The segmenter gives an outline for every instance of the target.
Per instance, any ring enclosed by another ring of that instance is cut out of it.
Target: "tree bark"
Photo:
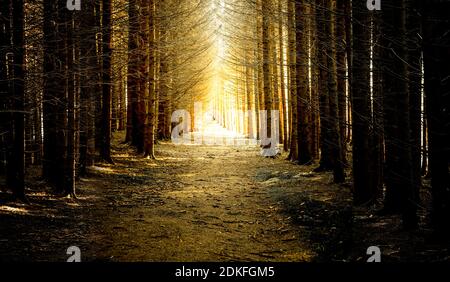
[[[288,159],[292,161],[297,161],[299,156],[298,151],[298,116],[297,105],[298,101],[297,96],[297,75],[296,56],[297,58],[296,49],[296,15],[295,8],[296,10],[296,5],[295,1],[288,1],[288,16],[289,28],[288,32],[289,48],[289,84],[290,118],[290,153]]]
[[[337,56],[336,47],[336,19],[335,15],[336,9],[336,0],[329,0],[329,13],[327,28],[327,32],[330,36],[328,47],[327,63],[328,67],[328,84],[329,106],[330,131],[330,137],[329,142],[330,142],[334,181],[336,183],[343,183],[345,180],[344,163],[342,157],[343,156],[342,149],[342,145],[340,131],[339,106],[338,80],[337,73],[337,67],[336,60]]]
[[[326,12],[327,8],[324,1],[322,0],[317,1],[316,11],[317,11],[316,19],[318,47],[317,62],[319,66],[319,82],[318,86],[319,100],[320,124],[320,151],[321,155],[319,167],[315,169],[316,172],[327,171],[331,171],[333,168],[332,154],[330,141],[331,137],[331,127],[332,125],[330,117],[330,105],[328,83],[329,77],[327,55],[328,44],[327,39],[327,24],[329,24],[326,20]]]
[[[308,165],[312,163],[313,159],[312,144],[313,144],[311,126],[312,122],[311,113],[311,104],[308,75],[309,71],[308,33],[307,20],[307,9],[306,4],[296,1],[296,69],[297,73],[296,77],[297,97],[296,109],[292,110],[297,111],[298,119],[297,129],[298,155],[298,163],[302,165]]]
[[[448,147],[450,143],[450,118],[448,108],[450,101],[449,95],[450,91],[450,83],[449,79],[450,73],[450,35],[448,31],[449,21],[447,12],[450,7],[450,1],[431,1],[423,4],[423,10],[425,15],[424,30],[424,55],[426,104],[429,140],[429,152],[430,156],[429,163],[430,169],[433,201],[432,220],[437,232],[446,239],[450,233],[450,226],[448,223],[450,219],[450,188],[449,165],[450,155]]]
[[[155,130],[156,106],[157,100],[156,93],[157,89],[156,80],[157,65],[156,60],[156,27],[155,23],[156,9],[156,3],[152,0],[150,0],[147,8],[148,10],[148,26],[149,32],[148,49],[147,47],[148,52],[146,60],[148,60],[148,71],[149,87],[147,95],[145,129],[144,156],[151,159],[155,159],[154,147],[155,143]]]
[[[12,99],[12,121],[10,130],[13,134],[12,150],[9,151],[9,159],[8,163],[9,169],[8,178],[8,182],[13,191],[15,198],[27,201],[25,195],[25,185],[24,181],[25,173],[25,161],[24,157],[25,141],[24,107],[25,91],[24,85],[25,53],[24,36],[25,32],[24,25],[24,0],[14,0],[12,3],[12,22],[13,32],[12,30],[14,62],[12,77],[12,85],[11,89]]]
[[[112,83],[111,73],[112,71],[111,63],[112,51],[111,47],[112,25],[111,15],[112,9],[112,4],[111,0],[103,0],[102,22],[103,36],[102,34],[103,42],[102,41],[103,49],[103,63],[102,86],[102,125],[101,130],[102,134],[100,155],[101,159],[109,163],[113,163],[111,155],[111,145],[112,107],[111,109],[112,101],[111,87]]]
[[[353,22],[353,41],[351,79],[352,123],[352,139],[353,147],[352,151],[353,165],[353,182],[354,202],[357,204],[363,204],[372,202],[375,197],[375,190],[371,176],[370,165],[371,161],[369,155],[370,150],[369,143],[370,138],[369,129],[371,120],[370,95],[371,91],[370,80],[370,55],[371,51],[370,34],[370,18],[371,12],[367,10],[366,3],[353,3]]]
[[[263,0],[262,3],[262,60],[263,82],[263,86],[264,108],[267,112],[267,121],[262,123],[267,125],[266,128],[262,128],[263,131],[267,131],[267,138],[271,139],[272,129],[272,118],[271,111],[273,108],[273,94],[271,86],[270,57],[270,13],[271,9],[270,5],[271,1],[267,1]]]
[[[95,147],[95,92],[96,76],[95,71],[97,63],[96,60],[96,33],[92,26],[95,26],[95,8],[92,2],[86,1],[82,1],[82,11],[80,14],[80,28],[81,32],[80,51],[80,110],[80,116],[81,122],[80,126],[79,169],[79,173],[83,176],[87,174],[87,167],[94,165]]]
[[[386,189],[385,210],[393,212],[399,211],[403,217],[403,223],[406,228],[415,228],[417,225],[417,201],[415,193],[416,185],[413,179],[413,167],[412,158],[409,93],[407,84],[408,70],[405,61],[407,55],[405,38],[406,32],[406,10],[405,0],[394,0],[389,7],[383,8],[384,40],[383,48],[385,48],[383,73],[384,75],[384,109],[386,152]]]

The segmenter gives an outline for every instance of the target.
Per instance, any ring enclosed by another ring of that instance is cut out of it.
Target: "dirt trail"
[[[81,179],[78,184],[79,200],[57,199],[49,193],[41,193],[43,182],[33,182],[37,187],[30,187],[29,195],[34,204],[30,207],[16,204],[0,212],[3,223],[0,228],[0,260],[61,261],[67,260],[66,249],[70,246],[80,246],[84,261],[315,261],[331,245],[342,250],[346,239],[341,237],[343,217],[341,211],[345,212],[350,196],[341,188],[330,184],[329,174],[310,174],[311,167],[301,167],[287,162],[281,157],[274,159],[260,157],[258,147],[244,147],[178,146],[167,143],[157,145],[157,160],[150,160],[137,157],[132,149],[126,145],[115,144],[114,149],[115,165],[99,165],[91,169],[89,178]]]
[[[27,205],[11,201],[11,194],[0,192],[0,262],[23,261],[65,262],[68,257],[66,250],[74,245],[81,249],[83,261],[113,261],[136,262],[171,261],[315,261],[323,262],[338,261],[365,261],[367,246],[382,246],[384,261],[446,261],[450,260],[448,240],[436,243],[422,213],[422,227],[416,232],[406,232],[400,229],[400,216],[379,217],[375,215],[376,207],[352,209],[350,184],[333,185],[331,173],[311,173],[312,167],[299,166],[285,160],[286,156],[280,156],[275,159],[261,157],[257,147],[175,146],[166,142],[157,146],[157,160],[148,160],[137,155],[129,146],[120,143],[124,135],[115,135],[113,149],[115,165],[100,164],[90,169],[89,177],[80,179],[77,184],[78,200],[56,197],[40,176],[40,167],[30,167],[27,173],[27,194],[32,204]]]
[[[158,160],[152,161],[142,159],[130,161],[126,155],[122,158],[117,155],[113,173],[118,181],[110,182],[102,186],[102,193],[108,195],[110,202],[106,205],[102,231],[106,245],[104,249],[96,254],[103,258],[108,257],[114,260],[149,261],[215,261],[228,260],[251,261],[265,260],[288,261],[308,261],[314,254],[299,236],[299,230],[290,226],[289,215],[281,213],[267,187],[275,178],[273,169],[280,161],[261,158],[255,148],[245,148],[186,146],[177,147],[169,144],[164,144],[158,147]]]

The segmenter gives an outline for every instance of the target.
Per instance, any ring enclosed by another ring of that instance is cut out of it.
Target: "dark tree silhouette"
[[[448,31],[449,23],[448,15],[446,12],[450,7],[450,1],[431,1],[431,3],[422,3],[424,15],[424,52],[426,105],[428,122],[430,167],[432,183],[433,205],[432,215],[434,224],[439,233],[444,234],[448,236],[450,229],[448,222],[450,218],[450,185],[449,170],[450,118],[448,108],[449,102],[450,84],[449,78],[450,72],[450,35]]]

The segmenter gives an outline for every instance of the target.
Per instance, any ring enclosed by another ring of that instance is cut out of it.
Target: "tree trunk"
[[[448,108],[450,101],[449,95],[450,91],[450,82],[448,78],[450,77],[450,35],[448,31],[449,21],[447,12],[450,8],[450,1],[432,1],[423,4],[423,10],[425,15],[424,32],[424,54],[426,103],[429,140],[429,151],[430,157],[429,161],[430,169],[433,201],[432,220],[437,232],[446,239],[450,233],[450,190],[449,163],[450,157],[448,147],[450,143],[450,118]]]
[[[297,96],[297,69],[296,62],[297,58],[296,51],[296,17],[295,13],[296,5],[295,1],[288,1],[288,16],[289,28],[288,32],[289,48],[288,47],[289,53],[289,83],[290,119],[290,149],[289,160],[293,161],[297,161],[299,156],[298,151],[298,116],[297,105],[298,101]]]
[[[411,149],[413,168],[414,198],[419,202],[419,192],[422,185],[421,172],[421,158],[422,154],[421,149],[421,129],[422,122],[421,118],[422,110],[422,44],[422,38],[420,7],[420,0],[406,0],[406,21],[408,36],[408,41],[406,42],[408,49],[407,57],[408,65],[409,97],[410,105],[411,143]]]
[[[44,178],[52,184],[55,184],[57,175],[55,173],[57,165],[56,162],[56,132],[57,92],[59,87],[58,82],[56,79],[56,59],[55,55],[57,50],[57,43],[56,28],[57,24],[54,19],[57,14],[57,4],[51,0],[44,0],[44,29],[44,65],[43,69],[44,75],[43,104],[43,128],[44,132],[43,174]]]
[[[297,97],[296,109],[292,110],[297,111],[298,119],[297,129],[298,155],[298,163],[302,165],[308,165],[312,163],[313,159],[312,144],[313,144],[311,126],[312,122],[311,117],[311,101],[310,96],[308,75],[309,61],[308,43],[307,10],[306,4],[300,2],[296,2],[296,69],[297,73],[296,77]]]
[[[346,111],[347,97],[346,87],[348,82],[347,77],[346,53],[347,45],[352,43],[346,41],[346,36],[345,15],[346,11],[345,7],[347,0],[337,0],[336,21],[336,31],[337,73],[338,110],[339,122],[339,131],[341,143],[342,161],[346,166],[347,162],[346,136],[347,130],[347,115]]]
[[[127,129],[126,138],[125,142],[130,143],[134,142],[133,137],[135,136],[137,128],[136,129],[137,119],[137,102],[138,98],[136,72],[137,74],[137,62],[138,36],[138,21],[137,0],[130,0],[128,7],[129,28],[128,41],[128,52],[127,95],[127,105],[128,103],[127,112]]]
[[[370,26],[370,16],[371,12],[367,10],[366,3],[362,2],[358,4],[353,2],[353,41],[351,79],[352,123],[352,140],[353,146],[352,150],[353,164],[353,181],[354,203],[361,204],[372,202],[375,197],[375,189],[371,176],[370,165],[371,161],[369,155],[370,151],[369,142],[370,139],[369,130],[371,118],[370,99],[371,88],[370,83],[370,55],[371,51],[370,34],[370,30],[366,28]]]
[[[386,189],[385,210],[393,212],[398,211],[403,215],[403,223],[406,228],[414,228],[417,224],[417,200],[415,196],[416,183],[414,183],[413,174],[412,152],[411,143],[409,97],[407,79],[408,75],[407,64],[405,63],[406,55],[406,43],[405,39],[406,31],[406,11],[405,0],[394,0],[391,5],[383,9],[383,19],[385,40],[383,46],[385,49],[383,75],[384,73],[384,110],[386,149]]]
[[[286,76],[285,53],[285,38],[286,30],[284,27],[285,23],[284,10],[284,1],[280,0],[278,2],[279,20],[278,24],[279,26],[278,30],[279,36],[279,56],[280,78],[280,91],[281,101],[280,110],[281,116],[280,120],[282,126],[280,127],[282,132],[283,148],[286,151],[288,151],[288,134],[287,130],[288,128],[287,124],[288,120],[287,116],[287,112],[286,85]]]
[[[156,98],[157,100],[156,93],[157,89],[156,80],[157,65],[156,60],[156,27],[155,23],[156,9],[156,3],[152,0],[150,0],[149,7],[147,7],[149,13],[148,16],[149,38],[148,45],[149,43],[148,52],[150,53],[145,56],[148,57],[148,64],[149,69],[148,73],[149,81],[149,86],[146,109],[146,120],[145,122],[146,126],[145,131],[146,133],[144,147],[144,156],[151,159],[155,159],[154,149],[155,139]]]
[[[53,1],[48,0],[44,2],[44,94],[44,113],[43,117],[44,139],[44,159],[43,168],[44,176],[57,192],[63,193],[65,188],[65,170],[67,147],[65,132],[67,128],[67,109],[66,102],[67,78],[66,68],[67,64],[66,27],[66,18],[62,7]]]
[[[273,108],[273,95],[271,86],[270,57],[270,16],[271,8],[270,1],[263,0],[262,3],[262,60],[263,82],[263,86],[264,108],[267,112],[267,121],[262,121],[261,124],[266,124],[266,127],[261,129],[267,132],[266,136],[269,140],[271,138],[272,130],[272,118],[271,111]]]
[[[328,84],[328,78],[329,74],[328,70],[327,51],[328,47],[327,36],[327,24],[329,24],[326,20],[326,12],[327,8],[324,1],[320,0],[316,8],[317,12],[316,19],[318,47],[317,62],[319,66],[319,82],[318,86],[319,100],[320,124],[320,148],[321,158],[319,167],[315,170],[316,172],[325,171],[331,171],[333,167],[331,147],[330,141],[331,137],[331,128],[332,124],[330,116],[330,104]]]
[[[73,17],[73,13],[66,10],[64,10],[67,28],[66,37],[67,75],[67,126],[66,139],[67,144],[66,161],[64,165],[65,172],[64,195],[76,198],[75,187],[75,170],[76,144],[78,143],[76,139],[76,131],[77,125],[75,124],[76,120],[76,114],[75,103],[77,99],[76,94],[77,96],[76,84],[74,60],[74,44],[73,39],[74,35],[73,32],[74,26]]]
[[[330,16],[326,19],[330,20],[327,25],[327,32],[330,36],[328,47],[327,63],[328,67],[328,86],[329,104],[330,134],[330,139],[329,139],[331,151],[334,180],[335,183],[343,183],[345,180],[344,163],[342,159],[343,154],[342,151],[342,145],[340,131],[339,106],[339,101],[337,69],[336,58],[337,58],[336,45],[336,19],[335,15],[336,9],[336,0],[330,0],[329,3]]]
[[[383,108],[383,77],[382,62],[383,50],[380,43],[382,38],[381,24],[380,21],[381,15],[378,13],[372,13],[372,56],[371,60],[372,64],[372,108],[372,120],[370,126],[371,130],[370,134],[369,149],[369,169],[371,180],[370,186],[373,199],[380,197],[383,191],[384,157],[384,131]]]
[[[8,163],[8,153],[10,144],[9,140],[11,135],[10,129],[11,115],[7,112],[10,108],[10,90],[7,62],[8,64],[7,55],[11,49],[11,31],[9,27],[11,26],[10,10],[11,4],[9,0],[0,6],[0,133],[0,174],[3,174],[7,172]]]
[[[9,159],[8,163],[9,169],[8,178],[8,182],[13,191],[16,198],[26,201],[24,177],[25,177],[25,165],[24,152],[25,146],[24,101],[25,97],[24,84],[25,53],[24,36],[25,32],[24,25],[24,4],[23,0],[14,0],[12,3],[12,24],[13,30],[12,34],[13,42],[14,65],[13,67],[11,92],[12,96],[12,121],[10,131],[13,132],[13,138],[12,149],[9,153]]]
[[[92,2],[86,1],[82,1],[82,11],[79,18],[81,34],[80,51],[80,99],[80,118],[82,121],[80,125],[80,142],[79,173],[83,176],[87,174],[87,167],[94,165],[95,145],[95,86],[96,82],[95,77],[95,69],[97,64],[96,59],[96,48],[95,44],[96,40],[96,34],[92,26],[95,26],[95,8]]]
[[[112,41],[111,42],[112,23],[111,19],[112,5],[111,0],[103,0],[102,13],[103,44],[103,65],[102,88],[102,123],[101,130],[102,134],[100,155],[103,160],[109,163],[113,163],[111,155],[111,130],[112,122],[111,118],[112,112],[111,106],[112,102],[111,89],[112,82],[111,75],[112,70],[111,63],[112,51],[111,47]]]

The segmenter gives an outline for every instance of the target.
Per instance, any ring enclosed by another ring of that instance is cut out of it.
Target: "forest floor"
[[[28,193],[31,205],[8,202],[9,194],[0,193],[0,261],[65,261],[68,257],[66,251],[71,245],[81,248],[83,261],[263,261],[367,261],[366,249],[370,246],[380,246],[385,261],[421,261],[450,260],[448,243],[427,243],[428,230],[424,227],[413,233],[400,230],[398,217],[378,217],[370,215],[370,209],[352,209],[350,185],[333,185],[330,173],[311,173],[313,167],[299,166],[286,161],[284,155],[274,159],[260,157],[258,147],[178,146],[163,142],[157,146],[156,161],[138,157],[128,145],[120,144],[123,136],[117,134],[113,148],[115,165],[100,164],[90,170],[89,177],[80,179],[77,185],[78,200],[55,197],[38,177],[38,170],[30,174]]]

